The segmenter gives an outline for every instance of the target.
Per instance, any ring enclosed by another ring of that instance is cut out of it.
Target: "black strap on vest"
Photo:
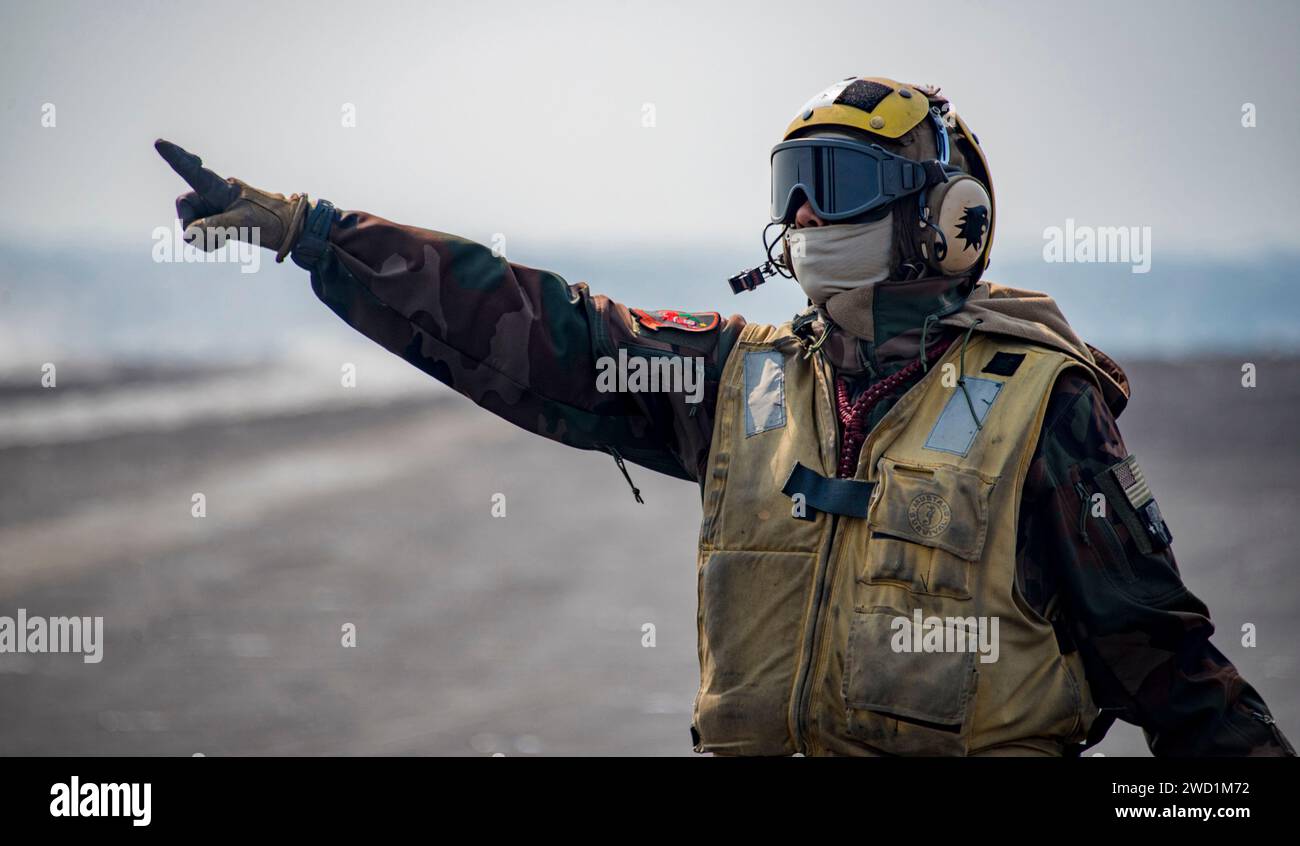
[[[802,515],[795,514],[799,519],[814,520],[817,511],[853,517],[866,517],[874,483],[858,480],[827,477],[797,462],[781,492],[793,498],[797,494],[803,494],[804,507]]]

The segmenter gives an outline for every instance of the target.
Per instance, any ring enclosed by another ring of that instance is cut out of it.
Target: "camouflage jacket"
[[[623,469],[623,460],[682,479],[699,482],[706,466],[720,372],[745,322],[739,315],[683,327],[624,306],[549,272],[512,263],[483,246],[445,233],[399,225],[362,212],[339,212],[321,204],[292,257],[311,272],[312,289],[328,307],[355,329],[481,406],[522,428],[575,447],[607,451]],[[1294,755],[1259,694],[1208,640],[1214,630],[1206,606],[1183,586],[1171,549],[1144,554],[1120,519],[1083,519],[1087,492],[1080,484],[1128,456],[1113,416],[1089,380],[1067,373],[1055,386],[1022,497],[1017,555],[1018,582],[1027,601],[1057,623],[1063,650],[1081,650],[1094,698],[1102,712],[1088,741],[1096,743],[1117,717],[1143,728],[1153,755]],[[689,403],[680,392],[601,392],[597,386],[598,359],[622,351],[629,357],[686,356],[704,359],[703,401]],[[890,403],[877,405],[876,420]]]

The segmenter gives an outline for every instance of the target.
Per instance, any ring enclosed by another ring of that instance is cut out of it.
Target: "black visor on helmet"
[[[771,156],[771,218],[773,222],[791,223],[802,202],[796,202],[800,193],[809,201],[815,213],[825,222],[841,221],[881,207],[903,196],[922,190],[926,184],[926,170],[920,163],[888,152],[878,145],[833,138],[816,137],[786,141],[774,147]]]

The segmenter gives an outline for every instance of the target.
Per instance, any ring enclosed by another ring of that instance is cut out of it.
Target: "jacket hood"
[[[1087,367],[1096,375],[1105,400],[1113,415],[1118,416],[1127,404],[1130,394],[1130,387],[1125,373],[1111,358],[1078,337],[1053,299],[1044,293],[981,281],[973,289],[960,310],[939,320],[940,324],[965,329],[980,321],[974,331],[1013,337],[1054,349],[1069,355]]]

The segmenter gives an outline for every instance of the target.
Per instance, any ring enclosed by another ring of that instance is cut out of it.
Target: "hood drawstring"
[[[960,359],[958,385],[961,389],[978,430],[982,430],[982,423],[976,411],[969,393],[965,385],[964,357],[969,339],[975,327],[982,323],[982,319],[977,318],[967,329],[964,335],[960,352]]]
[[[804,359],[809,359],[822,348],[829,338],[834,327],[834,325],[831,321],[827,320],[825,329],[816,341],[806,346],[803,356]]]
[[[928,372],[927,355],[927,351],[928,335],[930,327],[933,323],[937,323],[939,317],[935,314],[929,314],[923,323],[919,354],[919,359],[923,372]]]
[[[982,323],[982,319],[977,318],[967,329],[963,337],[960,353],[959,375],[957,384],[961,389],[978,430],[982,430],[982,424],[977,414],[965,383],[964,357],[970,337],[975,327]],[[922,332],[918,359],[922,372],[928,372],[927,355],[928,336],[931,326],[939,321],[938,314],[931,314],[926,317],[922,327]]]

